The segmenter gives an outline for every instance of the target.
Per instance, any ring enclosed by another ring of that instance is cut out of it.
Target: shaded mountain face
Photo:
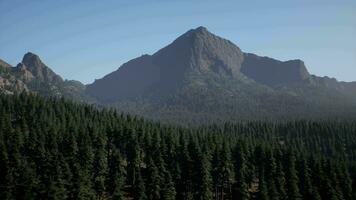
[[[125,63],[117,70],[87,86],[87,94],[94,97],[102,104],[118,107],[122,111],[136,114],[163,121],[188,123],[213,122],[242,119],[260,119],[313,118],[356,116],[348,111],[356,108],[355,83],[344,83],[329,79],[310,75],[302,60],[281,61],[248,53],[244,53],[234,43],[210,33],[205,27],[198,27],[183,34],[167,46],[152,55],[145,55]]]
[[[90,98],[85,95],[85,85],[84,85],[77,81],[72,81],[64,80],[47,66],[42,62],[39,56],[29,52],[25,54],[21,62],[15,67],[10,66],[4,62],[0,62],[0,93],[9,94],[19,93],[24,92],[39,94],[43,96],[52,97],[63,97],[79,101],[88,101]]]

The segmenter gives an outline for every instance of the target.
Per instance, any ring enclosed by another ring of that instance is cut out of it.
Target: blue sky
[[[348,81],[356,80],[356,0],[342,1],[317,0],[273,1],[212,1],[208,0],[152,1],[116,1],[62,0],[55,1],[45,0],[0,0],[0,58],[14,65],[21,61],[23,55],[29,51],[38,54],[45,63],[64,78],[78,80],[86,83],[90,83],[106,74],[115,70],[122,64],[133,58],[145,54],[151,54],[173,41],[177,37],[188,30],[202,25],[212,32],[230,40],[239,46],[243,51],[285,60],[298,58],[304,60],[310,72],[317,75],[335,77],[339,80]]]

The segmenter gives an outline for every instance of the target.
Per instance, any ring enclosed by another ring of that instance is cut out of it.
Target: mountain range
[[[275,59],[244,52],[237,46],[228,40],[222,38],[211,33],[204,27],[199,27],[188,31],[169,44],[152,55],[144,55],[129,61],[121,66],[115,71],[88,85],[84,85],[77,81],[64,80],[43,63],[38,56],[32,53],[26,53],[21,63],[13,67],[0,59],[0,93],[12,94],[24,91],[45,96],[65,97],[76,101],[93,103],[117,108],[121,111],[171,123],[186,124],[197,124],[238,120],[287,119],[312,118],[316,119],[335,118],[356,118],[356,82],[340,82],[333,78],[316,76],[309,73],[303,61],[299,60],[280,61]]]

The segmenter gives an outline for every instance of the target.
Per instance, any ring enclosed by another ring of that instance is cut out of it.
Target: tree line
[[[312,121],[266,122],[262,121],[229,123],[193,128],[184,128],[170,125],[166,125],[119,113],[109,109],[99,109],[93,106],[75,103],[62,99],[44,99],[37,95],[0,95],[0,199],[133,199],[138,200],[175,199],[184,200],[193,199],[206,200],[241,199],[282,200],[315,199],[349,200],[356,199],[356,121]]]

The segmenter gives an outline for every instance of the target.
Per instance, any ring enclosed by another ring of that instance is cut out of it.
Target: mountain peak
[[[36,60],[40,60],[39,56],[31,52],[27,52],[24,56],[22,61],[25,62],[23,61]]]
[[[243,54],[239,47],[238,47],[230,41],[220,37],[208,31],[208,29],[202,26],[192,29],[183,34],[166,47],[160,50],[153,55],[156,62],[163,66],[171,67],[170,71],[179,71],[182,73],[187,69],[195,69],[200,72],[212,72],[223,73],[231,75],[237,75],[240,70],[241,64],[243,61]],[[171,68],[176,68],[175,70]]]
[[[56,81],[63,81],[62,78],[55,73],[48,67],[42,62],[39,56],[31,52],[29,52],[24,55],[22,62],[35,77],[42,81],[49,81],[47,82]]]
[[[211,34],[213,34],[209,32],[207,28],[203,26],[200,26],[194,29],[191,29],[191,32],[204,34],[208,33]]]
[[[44,67],[44,65],[38,55],[35,54],[31,52],[29,52],[25,54],[22,60],[22,63],[26,65],[30,70],[34,70],[40,68]]]
[[[27,52],[24,56],[25,57],[37,57],[39,56],[31,52]]]
[[[214,34],[210,32],[207,28],[203,26],[201,26],[197,27],[198,28],[188,30],[188,31],[179,37],[180,38],[197,38],[204,37],[205,35],[205,39],[207,37],[211,37],[215,36]]]

